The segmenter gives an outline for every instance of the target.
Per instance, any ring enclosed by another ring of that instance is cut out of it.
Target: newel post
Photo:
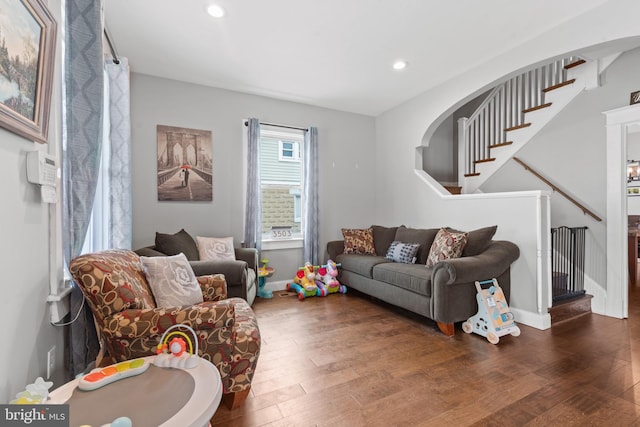
[[[467,137],[467,126],[468,118],[463,117],[458,119],[457,124],[458,122],[458,185],[464,187],[464,183],[466,170],[465,166],[469,161],[469,157],[468,148],[466,143]]]

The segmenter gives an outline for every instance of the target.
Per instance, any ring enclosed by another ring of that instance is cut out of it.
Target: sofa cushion
[[[405,243],[397,241],[393,241],[389,247],[386,254],[385,258],[395,262],[403,263],[407,264],[411,264],[415,263],[416,255],[420,245],[419,243]]]
[[[196,239],[200,260],[206,261],[219,260],[228,260],[232,261],[236,260],[234,246],[233,237],[218,238],[216,237],[206,237],[196,236]]]
[[[344,253],[347,254],[376,255],[376,250],[373,243],[373,233],[372,228],[364,229],[347,229],[343,228],[342,232],[344,239]]]
[[[478,229],[468,232],[467,241],[462,253],[463,257],[479,255],[481,253],[487,248],[491,241],[497,230],[497,225]],[[457,232],[461,232],[461,231],[449,228],[446,230]]]
[[[374,244],[377,255],[382,255],[387,253],[388,249],[391,244],[395,239],[396,232],[398,227],[387,227],[375,225],[372,225],[373,235]]]
[[[372,271],[375,266],[382,263],[392,263],[392,261],[380,256],[352,254],[343,254],[338,255],[335,261],[341,265],[339,269],[352,272],[364,276],[368,278],[372,278]]]
[[[432,269],[426,269],[423,265],[415,264],[385,263],[376,265],[373,269],[373,279],[386,283],[429,297],[431,296],[431,277]]]
[[[183,229],[180,230],[180,231],[174,234],[165,234],[156,232],[155,243],[155,249],[169,256],[176,255],[183,252],[189,261],[195,261],[199,260],[199,255],[197,246],[192,236]]]
[[[467,232],[454,232],[443,228],[439,230],[430,249],[426,265],[428,268],[443,260],[460,257],[467,240]]]
[[[432,244],[439,229],[420,229],[408,228],[404,226],[399,226],[394,239],[406,243],[421,243],[416,256],[417,257],[416,264],[425,264]]]

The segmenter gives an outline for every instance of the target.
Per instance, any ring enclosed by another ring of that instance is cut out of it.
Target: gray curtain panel
[[[129,67],[127,58],[119,57],[119,64],[115,64],[112,59],[106,59],[105,68],[108,80],[108,89],[109,111],[104,113],[108,115],[109,131],[109,192],[109,231],[108,248],[118,248],[131,249],[132,237],[131,149],[130,100],[130,90]]]
[[[65,262],[69,261],[79,254],[82,248],[91,216],[100,161],[102,132],[103,87],[102,2],[94,0],[66,0],[65,58],[64,75],[65,87],[63,135],[63,227]],[[67,358],[71,374],[74,376],[83,371],[96,357],[99,347],[91,312],[85,303],[78,287],[74,286],[71,296],[71,315],[83,310],[69,329],[71,351]]]
[[[303,223],[304,231],[303,254],[303,260],[311,262],[314,265],[319,265],[319,243],[318,218],[318,132],[316,127],[310,127],[305,134],[303,153],[303,159],[304,189],[303,193],[304,207],[303,212],[304,216]]]
[[[260,123],[258,119],[254,118],[248,119],[247,134],[248,143],[247,150],[247,180],[246,205],[244,227],[244,247],[257,248],[259,254],[261,249],[262,220],[261,207],[261,189],[259,165],[259,155]]]

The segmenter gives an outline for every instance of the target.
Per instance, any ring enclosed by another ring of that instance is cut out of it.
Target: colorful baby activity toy
[[[520,328],[515,324],[514,315],[510,311],[504,294],[496,279],[475,282],[477,293],[476,297],[478,305],[478,313],[463,323],[462,327],[465,333],[469,333],[473,332],[486,338],[491,344],[498,344],[500,337],[507,335],[520,336]],[[482,286],[489,286],[486,289]]]

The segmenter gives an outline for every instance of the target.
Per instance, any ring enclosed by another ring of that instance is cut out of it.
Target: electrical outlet
[[[53,372],[55,365],[55,346],[53,346],[47,353],[47,372],[46,379],[49,380]]]

